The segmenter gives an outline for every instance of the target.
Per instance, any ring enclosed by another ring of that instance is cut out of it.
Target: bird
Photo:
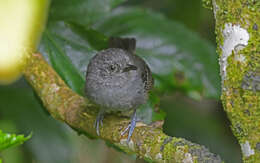
[[[85,91],[86,97],[91,101],[99,106],[99,109],[94,126],[98,136],[100,133],[99,129],[103,124],[103,120],[106,113],[118,113],[120,114],[131,113],[131,121],[128,126],[120,135],[124,135],[128,130],[127,142],[129,142],[135,128],[137,120],[136,110],[137,110],[139,106],[146,103],[149,97],[149,93],[153,87],[154,81],[150,68],[143,59],[135,54],[136,44],[136,38],[130,38],[110,37],[108,43],[108,48],[100,51],[92,58],[91,58],[87,68],[86,76]]]

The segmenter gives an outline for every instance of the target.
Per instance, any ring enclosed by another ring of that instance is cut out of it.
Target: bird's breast
[[[124,111],[133,109],[144,103],[146,100],[147,96],[145,92],[143,83],[141,79],[142,78],[130,78],[127,80],[122,80],[123,76],[121,79],[109,79],[110,82],[113,81],[112,83],[107,83],[109,82],[104,81],[104,83],[96,83],[95,90],[92,89],[90,93],[88,93],[91,100],[92,100],[96,103],[102,107],[107,111]],[[87,89],[86,92],[88,91]]]

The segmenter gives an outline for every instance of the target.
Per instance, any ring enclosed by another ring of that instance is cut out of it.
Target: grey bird
[[[136,45],[136,40],[133,38],[119,38],[111,37],[109,40],[109,48],[99,52],[91,59],[87,69],[86,77],[85,94],[91,101],[100,106],[100,110],[97,116],[95,124],[96,131],[99,136],[99,128],[100,124],[103,125],[102,121],[105,113],[117,112],[117,113],[125,115],[128,113],[132,114],[131,118],[131,122],[125,130],[120,135],[124,135],[129,129],[127,141],[128,143],[133,132],[137,121],[136,110],[140,105],[145,104],[148,98],[148,92],[152,89],[153,85],[153,80],[151,72],[148,66],[143,59],[138,56],[134,54]]]

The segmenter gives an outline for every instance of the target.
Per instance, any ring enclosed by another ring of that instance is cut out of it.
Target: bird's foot
[[[121,137],[123,135],[129,130],[128,134],[127,143],[129,143],[131,137],[135,128],[137,120],[136,111],[135,109],[134,112],[131,118],[131,122],[128,126],[121,134]]]
[[[99,129],[100,125],[103,126],[104,112],[101,110],[100,110],[97,116],[94,124],[94,128],[96,128],[96,132],[99,137],[100,133]]]

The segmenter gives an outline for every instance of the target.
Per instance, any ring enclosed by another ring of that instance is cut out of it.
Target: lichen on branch
[[[256,162],[260,160],[260,28],[260,1],[252,0],[237,0],[233,1],[219,0],[212,0],[212,3],[214,14],[216,21],[216,31],[218,47],[217,51],[220,56],[219,63],[220,61],[220,68],[222,80],[222,100],[224,108],[232,124],[232,129],[234,134],[237,138],[241,147],[244,162]]]
[[[125,118],[114,115],[109,115],[105,117],[103,127],[100,128],[100,138],[109,142],[121,149],[128,154],[135,154],[139,157],[155,162],[191,163],[200,162],[209,162],[220,163],[221,161],[220,157],[212,153],[210,153],[208,149],[203,146],[190,142],[182,138],[171,137],[163,133],[162,129],[151,126],[141,123],[137,123],[136,127],[129,143],[127,143],[127,135],[121,136],[121,132],[128,126],[130,120]],[[70,89],[53,69],[48,64],[44,59],[41,54],[33,54],[28,61],[27,67],[24,71],[24,75],[26,79],[37,93],[41,99],[45,107],[53,117],[67,124],[76,131],[91,137],[98,137],[96,134],[96,130],[93,125],[98,111],[98,107],[91,103],[85,98],[77,94]]]

